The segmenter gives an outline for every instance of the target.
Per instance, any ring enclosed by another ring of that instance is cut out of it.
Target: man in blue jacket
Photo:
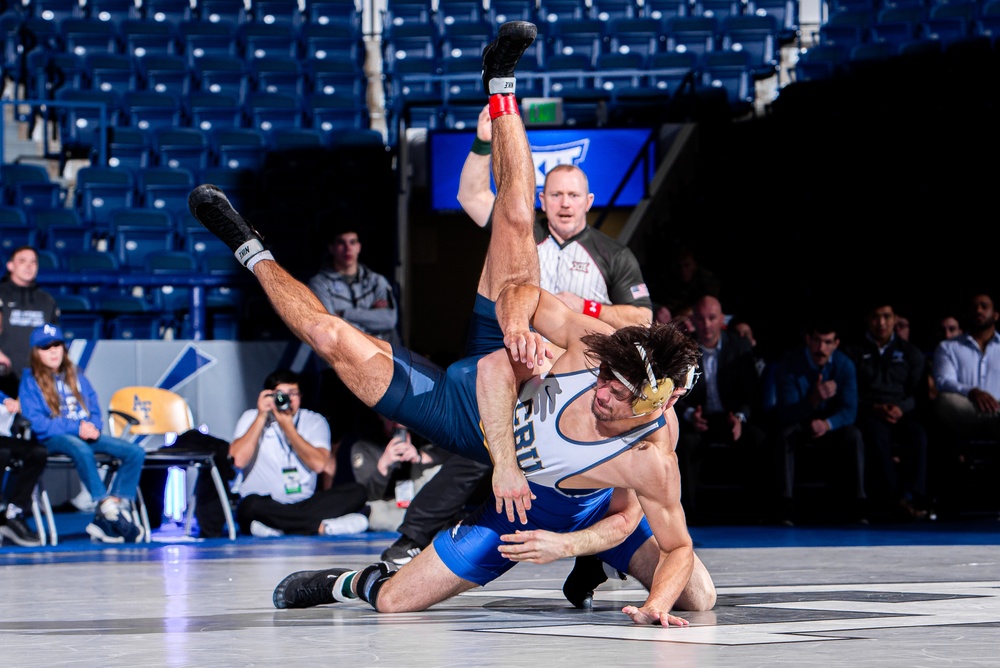
[[[796,455],[805,450],[813,450],[825,470],[830,472],[827,483],[843,489],[851,500],[849,511],[855,519],[866,523],[864,473],[865,449],[861,432],[855,425],[858,407],[857,379],[855,366],[846,354],[837,350],[840,340],[833,324],[818,320],[807,328],[804,345],[794,348],[782,357],[773,377],[774,388],[775,450],[777,470],[780,475],[780,510],[784,524],[793,523]]]

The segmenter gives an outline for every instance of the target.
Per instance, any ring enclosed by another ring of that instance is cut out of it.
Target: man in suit
[[[698,489],[701,470],[713,454],[722,454],[726,461],[720,463],[736,480],[755,481],[764,479],[752,473],[759,468],[759,450],[765,439],[765,432],[751,421],[753,409],[759,400],[759,384],[752,347],[747,339],[725,329],[725,319],[719,298],[705,294],[694,303],[691,319],[702,354],[700,366],[701,380],[678,404],[677,412],[681,418],[681,431],[678,444],[678,453],[682,468],[683,501],[687,515],[692,520],[698,520]]]

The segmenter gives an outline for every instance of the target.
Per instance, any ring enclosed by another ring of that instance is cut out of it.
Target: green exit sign
[[[562,98],[524,98],[521,105],[522,117],[527,126],[558,126],[563,124]]]

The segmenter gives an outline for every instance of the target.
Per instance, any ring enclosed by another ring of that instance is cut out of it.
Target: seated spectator
[[[2,406],[0,422],[3,426],[0,430],[0,475],[13,459],[19,460],[21,464],[13,474],[13,478],[2,491],[6,493],[0,502],[0,543],[4,537],[19,546],[32,547],[40,545],[39,535],[28,527],[24,518],[24,512],[32,506],[32,492],[45,468],[48,450],[31,438],[30,427],[20,414],[20,405],[17,399],[11,398],[0,392]]]
[[[806,448],[814,453],[820,461],[829,485],[845,492],[850,499],[848,513],[856,520],[867,523],[864,478],[865,449],[861,433],[855,424],[857,413],[857,380],[855,366],[847,355],[837,350],[840,340],[834,325],[821,320],[817,320],[806,329],[805,343],[787,352],[778,362],[773,375],[766,375],[766,380],[775,384],[774,390],[764,389],[765,397],[772,396],[775,403],[772,415],[775,424],[774,443],[779,485],[781,521],[786,524],[794,524],[796,512],[793,502],[796,479],[796,459]]]
[[[935,349],[933,359],[933,375],[937,395],[931,404],[935,418],[949,431],[967,439],[1000,439],[1000,347],[1000,336],[996,329],[998,314],[990,294],[982,292],[972,296],[968,303],[964,333],[953,338],[941,341]]]
[[[236,424],[230,450],[234,466],[239,472],[238,489],[240,497],[237,507],[236,518],[242,533],[262,537],[272,537],[286,534],[327,535],[362,532],[368,529],[368,517],[360,512],[366,504],[365,489],[356,483],[348,483],[321,489],[317,483],[321,472],[328,471],[332,462],[329,424],[322,415],[301,407],[301,392],[298,374],[286,369],[278,369],[266,378],[255,408],[246,410]]]
[[[923,520],[928,516],[926,494],[928,455],[928,437],[917,411],[919,393],[923,391],[924,355],[900,333],[898,319],[890,302],[875,298],[865,314],[866,332],[862,341],[848,347],[846,352],[855,363],[858,383],[858,417],[856,423],[862,433],[870,464],[867,488],[870,497],[878,497],[889,506],[890,512],[902,512],[906,519]]]
[[[65,454],[71,458],[83,484],[94,499],[98,501],[94,519],[85,529],[93,540],[109,543],[138,542],[143,539],[144,533],[133,505],[145,455],[141,446],[103,433],[103,418],[97,393],[85,375],[68,357],[62,330],[56,325],[43,325],[33,331],[30,338],[31,352],[30,365],[21,377],[19,395],[23,415],[30,421],[36,438],[51,454]],[[107,454],[120,462],[107,489],[98,470],[95,453]]]
[[[417,492],[440,470],[441,465],[451,454],[430,444],[423,444],[422,440],[397,423],[382,419],[386,428],[385,438],[390,438],[386,444],[384,438],[379,442],[363,438],[354,442],[351,447],[351,465],[355,480],[366,489],[368,501],[370,529],[374,531],[395,531],[403,521],[406,511]]]

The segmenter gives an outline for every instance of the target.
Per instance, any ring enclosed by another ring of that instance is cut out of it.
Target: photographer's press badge
[[[298,469],[293,467],[289,467],[287,468],[283,468],[282,473],[284,484],[284,488],[287,495],[296,494],[302,492],[302,487]]]

